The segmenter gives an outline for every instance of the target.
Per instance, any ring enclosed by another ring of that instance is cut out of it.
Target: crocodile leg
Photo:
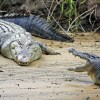
[[[77,72],[83,72],[88,71],[88,70],[91,66],[90,62],[87,61],[85,65],[81,67],[72,68],[68,68],[67,70]]]
[[[43,53],[51,55],[56,55],[61,53],[56,52],[49,47],[48,47],[44,44],[40,42],[36,42],[41,48],[43,52]]]

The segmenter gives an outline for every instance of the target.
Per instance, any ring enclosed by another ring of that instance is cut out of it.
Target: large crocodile
[[[11,22],[3,21],[5,20],[0,20],[0,51],[2,54],[2,55],[6,57],[14,60],[20,65],[28,65],[35,60],[39,59],[41,55],[42,51],[47,54],[58,54],[58,53],[54,51],[50,48],[46,46],[47,45],[41,43],[34,40],[33,39],[32,35],[20,26],[17,25]]]
[[[61,34],[57,32],[52,28],[54,27],[52,27],[47,23],[45,19],[38,17],[40,16],[30,15],[23,15],[19,16],[21,15],[9,14],[11,15],[1,16],[0,19],[7,21],[12,22],[18,25],[19,25],[25,29],[27,29],[25,30],[29,32],[33,35],[38,36],[42,38],[53,40],[62,41],[62,42],[66,41],[69,42],[73,42],[74,41],[73,38],[69,37],[66,33],[66,36],[65,34]]]
[[[81,67],[71,68],[67,69],[70,71],[81,72],[87,72],[88,74],[89,75],[90,75],[95,84],[100,85],[100,57],[92,54],[87,53],[83,53],[75,50],[76,49],[71,48],[70,50],[69,48],[69,53],[70,51],[73,55],[78,56],[83,59],[87,60],[87,63],[83,66]]]

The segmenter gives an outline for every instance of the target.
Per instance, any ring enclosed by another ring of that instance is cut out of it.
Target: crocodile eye
[[[14,49],[16,48],[14,47],[18,47],[18,43],[14,42],[12,43],[11,44],[11,48]]]
[[[34,44],[32,43],[27,44],[30,46]]]
[[[29,46],[33,45],[33,42],[30,41],[26,44]]]
[[[11,44],[11,48],[14,49],[15,49],[15,44]]]

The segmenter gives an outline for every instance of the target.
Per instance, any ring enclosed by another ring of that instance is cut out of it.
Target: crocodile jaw
[[[15,58],[17,59],[14,59],[18,64],[22,66],[27,65],[27,66],[32,62],[30,58],[32,57],[27,57],[20,55],[19,55]]]
[[[75,48],[72,48],[68,49],[69,53],[71,53],[76,57],[78,57],[85,60],[90,62],[91,63],[89,59],[87,59],[89,58],[83,55],[86,55],[82,52],[80,52],[74,49]]]
[[[92,67],[92,73],[90,69],[89,74],[96,85],[100,85],[100,70],[94,69],[94,67]]]

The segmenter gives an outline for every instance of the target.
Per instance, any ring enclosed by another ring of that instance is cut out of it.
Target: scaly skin
[[[88,74],[89,75],[90,75],[95,84],[100,85],[100,57],[92,54],[84,53],[77,51],[76,50],[72,48],[73,49],[69,49],[69,53],[70,52],[74,55],[86,60],[87,60],[87,63],[83,66],[81,67],[71,68],[67,69],[70,71],[81,72],[87,72]]]
[[[38,17],[40,16],[30,15],[26,16],[22,15],[22,16],[11,14],[12,15],[2,16],[1,15],[0,19],[10,22],[12,22],[24,28],[25,29],[27,30],[25,31],[31,32],[31,34],[39,37],[47,39],[60,41],[63,42],[74,42],[74,40],[66,34],[65,36],[65,34],[61,34],[55,31],[46,21],[47,20],[43,20],[45,19]]]
[[[2,20],[0,20],[0,50],[3,56],[7,57],[8,58],[12,59],[18,63],[20,65],[28,65],[35,60],[39,59],[41,57],[42,51],[47,54],[58,54],[58,53],[54,51],[50,48],[49,48],[44,44],[41,43],[34,40],[33,39],[30,33],[28,32],[26,32],[26,30],[19,26],[13,23],[4,21]]]

